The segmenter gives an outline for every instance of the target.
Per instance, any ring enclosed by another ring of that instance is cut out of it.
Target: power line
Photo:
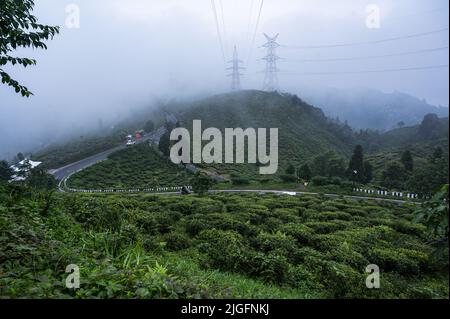
[[[250,42],[251,23],[252,21],[254,4],[255,0],[251,0],[249,15],[247,28],[246,39],[246,43],[249,43],[248,48],[248,56],[250,56],[251,46],[249,42]]]
[[[285,47],[295,49],[312,49],[331,48],[342,47],[357,46],[382,43],[408,39],[422,37],[430,35],[435,34],[441,33],[450,30],[447,28],[442,28],[444,29],[435,30],[427,32],[420,33],[403,36],[396,37],[379,40],[362,42],[344,43],[341,44],[323,45],[297,46],[282,46]]]
[[[216,7],[215,2],[214,0],[211,0],[212,8],[216,26],[216,29],[220,45],[222,55],[224,64],[226,64],[226,60],[224,51],[224,47],[220,30],[219,24]]]
[[[442,51],[450,48],[447,46],[443,47],[413,51],[397,53],[382,55],[369,56],[361,57],[336,58],[324,59],[282,59],[282,61],[291,62],[309,63],[318,62],[332,62],[347,61],[364,60],[377,59],[389,57],[403,56],[414,55],[424,53]]]
[[[264,4],[264,0],[261,0],[261,4],[259,10],[258,18],[257,19],[255,28],[251,44],[250,49],[250,51],[247,62],[248,61],[250,61],[252,57],[253,49],[256,39],[257,32],[258,30],[261,17]]]
[[[302,73],[288,72],[281,72],[281,74],[290,75],[308,76],[319,75],[336,75],[355,74],[359,74],[382,73],[399,72],[408,71],[422,70],[437,69],[449,68],[449,65],[431,65],[433,66],[413,67],[405,68],[389,69],[377,70],[355,71],[332,72],[306,72]]]
[[[223,5],[223,1],[221,0],[219,0],[220,8],[221,12],[222,24],[223,30],[224,44],[225,48],[228,48],[227,39],[228,39],[226,26],[225,21],[224,9]]]

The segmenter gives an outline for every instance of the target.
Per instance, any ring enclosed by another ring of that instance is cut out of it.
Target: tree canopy
[[[34,6],[34,0],[23,0],[19,1],[13,0],[2,0],[0,3],[0,76],[3,83],[15,89],[16,93],[20,93],[23,97],[28,97],[33,94],[24,86],[10,76],[2,67],[9,64],[13,66],[17,64],[24,67],[36,65],[36,60],[27,58],[20,58],[10,55],[13,51],[19,48],[48,49],[44,41],[51,39],[59,32],[59,27],[55,26],[49,26],[38,23],[38,20],[32,13]]]

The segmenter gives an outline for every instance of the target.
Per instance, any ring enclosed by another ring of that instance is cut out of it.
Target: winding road
[[[58,180],[62,181],[68,178],[72,174],[76,172],[84,169],[88,167],[96,164],[107,159],[109,155],[126,148],[126,145],[121,145],[91,156],[82,160],[78,161],[57,169],[48,171]],[[161,137],[166,131],[166,127],[160,127],[159,129],[151,133],[144,136],[141,141],[144,142],[151,142],[155,144],[158,144]]]
[[[54,170],[49,171],[56,179],[60,181],[59,186],[60,191],[65,191],[64,188],[66,180],[73,174],[88,167],[96,164],[107,159],[109,155],[126,148],[126,144],[118,146],[65,166]],[[307,192],[299,192],[288,190],[259,190],[255,189],[247,190],[228,189],[224,190],[211,190],[210,193],[250,193],[269,194],[288,195],[295,196],[308,195],[319,196],[319,193]],[[384,198],[362,196],[350,195],[328,194],[323,194],[323,196],[330,198],[337,198],[341,196],[348,199],[365,200],[371,200],[389,202],[400,204],[409,203],[413,203],[415,202],[405,200]],[[141,141],[141,143],[146,142],[150,142],[154,144],[158,144],[161,137],[168,130],[163,126],[157,130],[144,136]],[[163,192],[155,194],[162,195],[178,195],[180,192]]]

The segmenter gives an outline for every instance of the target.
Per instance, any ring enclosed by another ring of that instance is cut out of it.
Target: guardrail
[[[143,193],[141,192],[148,193],[155,193],[155,194],[159,193],[176,192],[180,192],[183,188],[183,187],[192,192],[192,186],[178,186],[176,187],[164,187],[144,188],[122,189],[95,189],[97,190],[89,189],[81,189],[65,188],[64,190],[68,192],[81,193]]]
[[[366,189],[358,188],[354,188],[353,191],[354,192],[376,195],[385,196],[389,196],[403,198],[414,199],[418,199],[419,195],[414,193],[404,192],[391,191],[379,190]]]

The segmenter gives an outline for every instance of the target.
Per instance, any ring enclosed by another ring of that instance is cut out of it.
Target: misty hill
[[[346,156],[350,154],[356,140],[354,134],[350,128],[330,121],[321,110],[306,103],[295,95],[272,93],[257,91],[241,91],[241,92],[218,95],[199,101],[180,106],[176,109],[181,126],[190,128],[193,120],[202,120],[203,129],[210,127],[216,127],[223,131],[226,128],[279,128],[279,156],[280,166],[284,167],[293,161],[297,164],[308,160],[317,155],[333,150],[342,155]]]
[[[446,141],[448,142],[449,126],[449,118],[440,118],[435,114],[427,114],[423,119],[420,125],[413,126],[395,129],[385,133],[381,137],[380,144],[383,148],[390,147],[397,147],[403,145],[422,143],[428,143],[438,145]]]
[[[427,114],[419,125],[395,129],[379,135],[371,135],[368,149],[372,148],[377,150],[370,155],[369,159],[373,165],[375,172],[383,169],[386,164],[391,161],[398,161],[405,150],[409,150],[412,153],[416,166],[419,167],[423,165],[431,155],[437,147],[443,148],[444,154],[448,159],[448,154],[445,150],[448,150],[449,142],[449,118],[438,118],[436,114]]]
[[[371,129],[383,131],[387,131],[399,127],[399,123],[403,126],[409,126],[419,124],[425,115],[430,113],[434,113],[441,117],[448,117],[448,107],[430,105],[425,101],[410,95],[398,92],[390,93],[385,93],[371,89],[357,89],[352,91],[336,89],[328,89],[306,92],[301,96],[309,103],[321,108],[329,118],[338,118],[342,121],[347,121],[350,126],[356,129]]]
[[[400,128],[382,134],[370,131],[354,132],[350,127],[327,118],[320,109],[308,104],[295,95],[272,93],[257,91],[242,91],[214,96],[194,102],[172,103],[155,112],[154,117],[168,112],[175,114],[182,127],[190,128],[193,120],[202,120],[202,128],[215,127],[223,130],[227,128],[279,128],[279,170],[275,177],[259,175],[257,164],[227,164],[197,165],[201,168],[206,168],[232,180],[241,179],[256,181],[278,180],[285,173],[288,166],[292,164],[296,167],[311,161],[317,156],[333,151],[340,156],[345,167],[355,145],[359,144],[363,145],[365,152],[372,160],[376,171],[383,169],[386,162],[400,158],[402,150],[410,149],[418,163],[427,158],[436,146],[448,147],[448,118],[442,119],[432,114],[426,116],[420,125]],[[110,158],[110,162],[97,165],[87,170],[85,175],[92,174],[94,180],[89,180],[79,174],[80,181],[92,183],[95,179],[95,172],[102,172],[109,187],[118,183],[112,176],[120,176],[120,180],[135,181],[145,175],[145,181],[153,180],[154,170],[149,164],[136,169],[137,162],[148,163],[155,162],[154,157],[144,156],[138,161],[138,156],[129,150]],[[66,163],[74,159],[79,160],[79,155],[90,151],[81,145],[75,148],[69,144],[56,150],[49,150],[40,160],[51,163],[62,157]],[[136,128],[140,127],[138,123],[153,117],[141,117],[134,123],[127,123]],[[105,137],[103,144],[99,139],[98,146],[108,146],[110,137]],[[163,167],[165,163],[158,163],[159,167]],[[117,142],[122,143],[120,137]],[[135,157],[136,161],[129,159]]]

